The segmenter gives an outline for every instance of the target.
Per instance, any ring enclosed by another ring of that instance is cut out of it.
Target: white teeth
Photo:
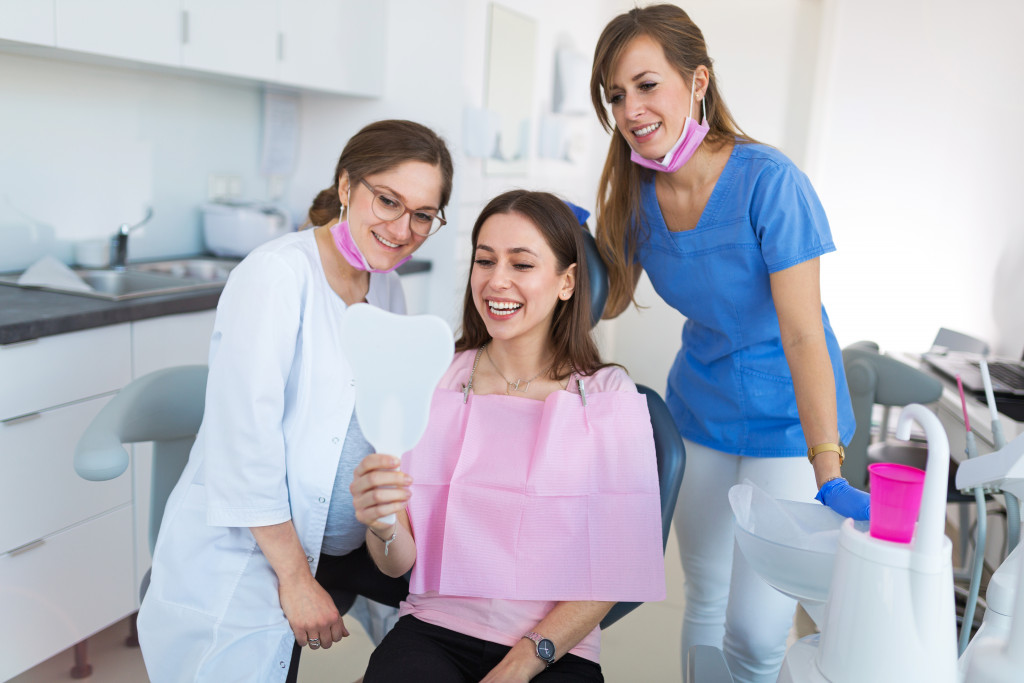
[[[487,304],[493,314],[505,316],[512,314],[522,307],[522,304],[514,302],[504,302],[488,301]]]
[[[660,127],[661,123],[654,123],[642,128],[635,131],[634,130],[634,134],[639,137],[639,136],[643,136],[648,134]]]
[[[393,248],[397,248],[401,245],[391,242],[381,237],[381,236],[374,232],[373,234],[376,239],[386,246]]]

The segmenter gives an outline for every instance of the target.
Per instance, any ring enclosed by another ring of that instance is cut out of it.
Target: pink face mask
[[[693,155],[709,131],[709,126],[707,122],[705,100],[701,99],[704,123],[698,124],[690,116],[686,118],[681,136],[665,156],[659,160],[651,160],[645,158],[632,149],[630,158],[633,162],[650,169],[663,172],[673,173],[679,170]],[[695,77],[691,82],[691,107],[694,95]]]
[[[336,247],[350,265],[358,270],[376,273],[384,273],[391,272],[409,260],[411,255],[401,260],[389,269],[381,270],[375,269],[370,266],[352,238],[347,220],[338,223],[330,229]]]

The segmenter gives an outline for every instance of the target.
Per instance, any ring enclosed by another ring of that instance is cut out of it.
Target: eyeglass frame
[[[372,194],[371,210],[377,219],[387,222],[393,222],[398,220],[408,213],[410,216],[409,227],[412,232],[423,237],[428,237],[436,233],[448,223],[443,216],[443,209],[439,210],[439,213],[432,218],[440,223],[437,228],[425,234],[418,231],[414,228],[413,214],[421,210],[415,210],[408,208],[402,200],[386,192],[380,191],[370,184],[365,178],[361,178],[359,182],[363,184]],[[387,218],[379,215],[375,208],[375,202],[379,196],[384,196],[393,201],[403,210],[393,218]]]

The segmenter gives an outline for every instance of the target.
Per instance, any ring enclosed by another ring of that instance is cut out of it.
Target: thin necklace
[[[550,365],[542,370],[532,377],[528,379],[519,379],[512,381],[506,378],[491,356],[488,348],[489,342],[484,344],[483,349],[488,360],[495,370],[507,384],[506,391],[506,395],[510,395],[513,390],[522,393],[526,393],[529,389],[531,383],[550,368]],[[524,382],[526,386],[522,386]]]

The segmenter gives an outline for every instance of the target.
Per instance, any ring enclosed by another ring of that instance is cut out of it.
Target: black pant
[[[321,555],[315,577],[318,582],[332,597],[340,613],[345,614],[350,608],[357,596],[361,595],[380,603],[395,607],[408,596],[408,581],[404,577],[392,578],[384,574],[376,567],[364,544],[359,548],[344,556]],[[301,649],[296,642],[293,649],[289,673],[285,683],[296,683]]]
[[[455,632],[420,620],[411,615],[403,616],[371,655],[363,683],[403,683],[409,681],[420,683],[469,683],[479,681],[504,658],[511,648]],[[604,680],[599,664],[572,654],[567,654],[532,680],[538,683],[600,682]]]

